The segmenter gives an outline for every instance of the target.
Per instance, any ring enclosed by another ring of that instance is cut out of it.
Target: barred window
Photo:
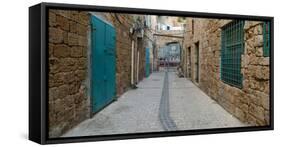
[[[270,22],[264,22],[263,27],[263,55],[267,57],[269,56],[270,44]]]
[[[221,80],[226,83],[233,86],[240,88],[242,88],[242,82],[243,78],[241,72],[241,54],[243,53],[244,49],[244,21],[238,20],[234,20],[222,28],[221,41]]]

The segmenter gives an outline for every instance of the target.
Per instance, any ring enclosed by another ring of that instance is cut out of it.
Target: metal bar
[[[241,62],[241,55],[243,52],[244,45],[243,36],[244,32],[243,28],[244,24],[244,21],[234,20],[236,21],[233,21],[222,29],[222,45],[221,66],[221,80],[228,84],[234,86],[241,88],[242,86]]]
[[[185,37],[181,36],[170,35],[164,34],[154,34],[152,35],[158,36],[162,36],[175,38],[179,38],[183,39]]]

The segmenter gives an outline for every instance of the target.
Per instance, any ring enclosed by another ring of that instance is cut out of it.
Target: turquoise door
[[[116,93],[116,74],[116,56],[115,49],[116,37],[116,33],[114,27],[108,23],[99,18],[95,16],[92,16],[91,23],[92,32],[91,41],[92,39],[91,46],[91,86],[92,108],[92,112],[96,112],[103,108],[108,104],[114,100]]]
[[[147,78],[150,74],[150,59],[149,48],[146,48],[145,61],[146,61],[145,68],[145,75]]]

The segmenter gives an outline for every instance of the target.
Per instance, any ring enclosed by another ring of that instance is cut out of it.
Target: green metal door
[[[91,41],[92,39],[91,46],[91,86],[92,108],[92,112],[96,112],[98,111],[114,100],[116,93],[116,84],[115,80],[116,68],[116,55],[115,51],[116,35],[114,27],[96,16],[92,16],[91,22],[92,34]]]
[[[145,68],[145,75],[147,78],[150,74],[150,54],[149,50],[150,52],[149,48],[146,48],[145,61],[146,61]]]

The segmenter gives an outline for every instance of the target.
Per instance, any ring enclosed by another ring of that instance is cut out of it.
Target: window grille
[[[230,23],[226,25],[222,28],[221,41],[221,80],[230,85],[240,88],[242,88],[242,82],[243,78],[241,72],[241,54],[243,53],[244,49],[244,21],[239,20],[235,20]]]
[[[269,56],[270,44],[270,22],[264,22],[263,27],[263,55],[267,57]]]

